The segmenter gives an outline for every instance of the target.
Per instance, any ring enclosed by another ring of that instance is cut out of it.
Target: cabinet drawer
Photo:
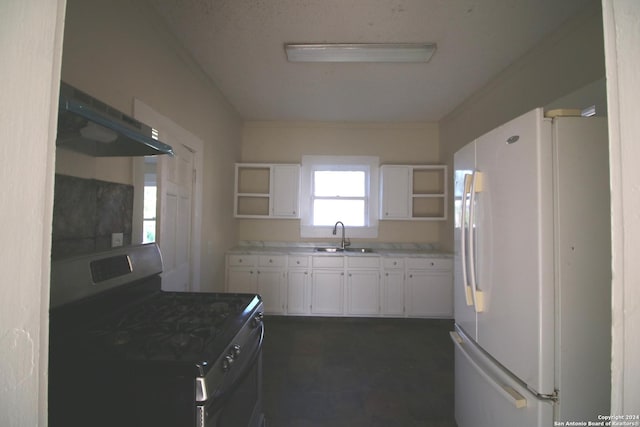
[[[302,268],[308,266],[308,257],[306,256],[289,256],[288,261],[288,267],[290,268],[294,268],[298,267]]]
[[[255,255],[228,255],[228,264],[231,266],[251,266],[256,264],[257,259]]]
[[[286,264],[286,256],[278,255],[261,255],[259,258],[259,266],[264,267],[284,267]]]
[[[379,268],[379,257],[355,256],[353,257],[347,257],[347,266],[351,268],[375,268],[375,269]]]
[[[385,269],[403,269],[404,267],[404,259],[400,258],[384,258],[383,261],[383,265]]]
[[[406,265],[408,269],[416,269],[439,270],[451,270],[453,265],[453,260],[446,258],[406,258]]]
[[[314,268],[342,268],[344,265],[344,256],[314,256],[312,259],[312,264]]]

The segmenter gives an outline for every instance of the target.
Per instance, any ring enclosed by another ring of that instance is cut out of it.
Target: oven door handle
[[[244,365],[245,369],[241,374],[237,376],[234,383],[226,390],[221,394],[215,397],[213,403],[206,410],[211,413],[216,413],[225,402],[230,398],[240,385],[246,378],[260,356],[263,344],[264,334],[264,324],[260,321],[260,335],[257,346],[254,351],[249,362]]]

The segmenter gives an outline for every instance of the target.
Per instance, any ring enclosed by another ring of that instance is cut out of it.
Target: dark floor
[[[454,328],[451,320],[329,318],[267,316],[264,321],[266,327],[263,360],[264,411],[268,427],[409,427],[418,426],[455,427],[453,416],[453,348],[448,332]]]

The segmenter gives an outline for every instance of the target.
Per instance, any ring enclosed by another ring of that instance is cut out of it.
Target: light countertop
[[[248,241],[243,242],[227,251],[226,253],[263,255],[263,254],[286,255],[342,256],[383,256],[416,257],[449,258],[453,257],[451,253],[439,250],[432,245],[427,244],[387,243],[381,243],[353,242],[349,248],[370,248],[373,252],[358,252],[350,251],[328,252],[319,252],[314,249],[318,247],[328,247],[335,248],[339,246],[339,242],[315,242],[311,243],[277,242]]]

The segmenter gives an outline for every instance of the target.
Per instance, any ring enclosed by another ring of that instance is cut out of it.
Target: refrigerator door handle
[[[519,409],[527,406],[527,399],[511,387],[501,383],[486,372],[474,359],[466,350],[463,345],[464,341],[457,332],[451,330],[450,335],[452,340],[456,346],[469,362],[484,379],[496,389],[501,396],[502,396],[514,406]]]
[[[476,313],[484,312],[484,293],[480,290],[478,290],[476,278],[475,257],[476,252],[475,247],[475,242],[473,225],[475,222],[475,204],[476,194],[482,191],[482,172],[474,171],[472,176],[471,185],[470,210],[469,215],[469,249],[470,279],[474,306]]]
[[[461,231],[461,253],[462,275],[465,299],[467,306],[472,306],[473,302],[472,291],[469,285],[467,270],[467,251],[465,226],[467,218],[466,217],[467,195],[470,194],[471,188],[472,174],[465,174],[464,181],[464,185],[462,199],[462,205],[460,217]]]

